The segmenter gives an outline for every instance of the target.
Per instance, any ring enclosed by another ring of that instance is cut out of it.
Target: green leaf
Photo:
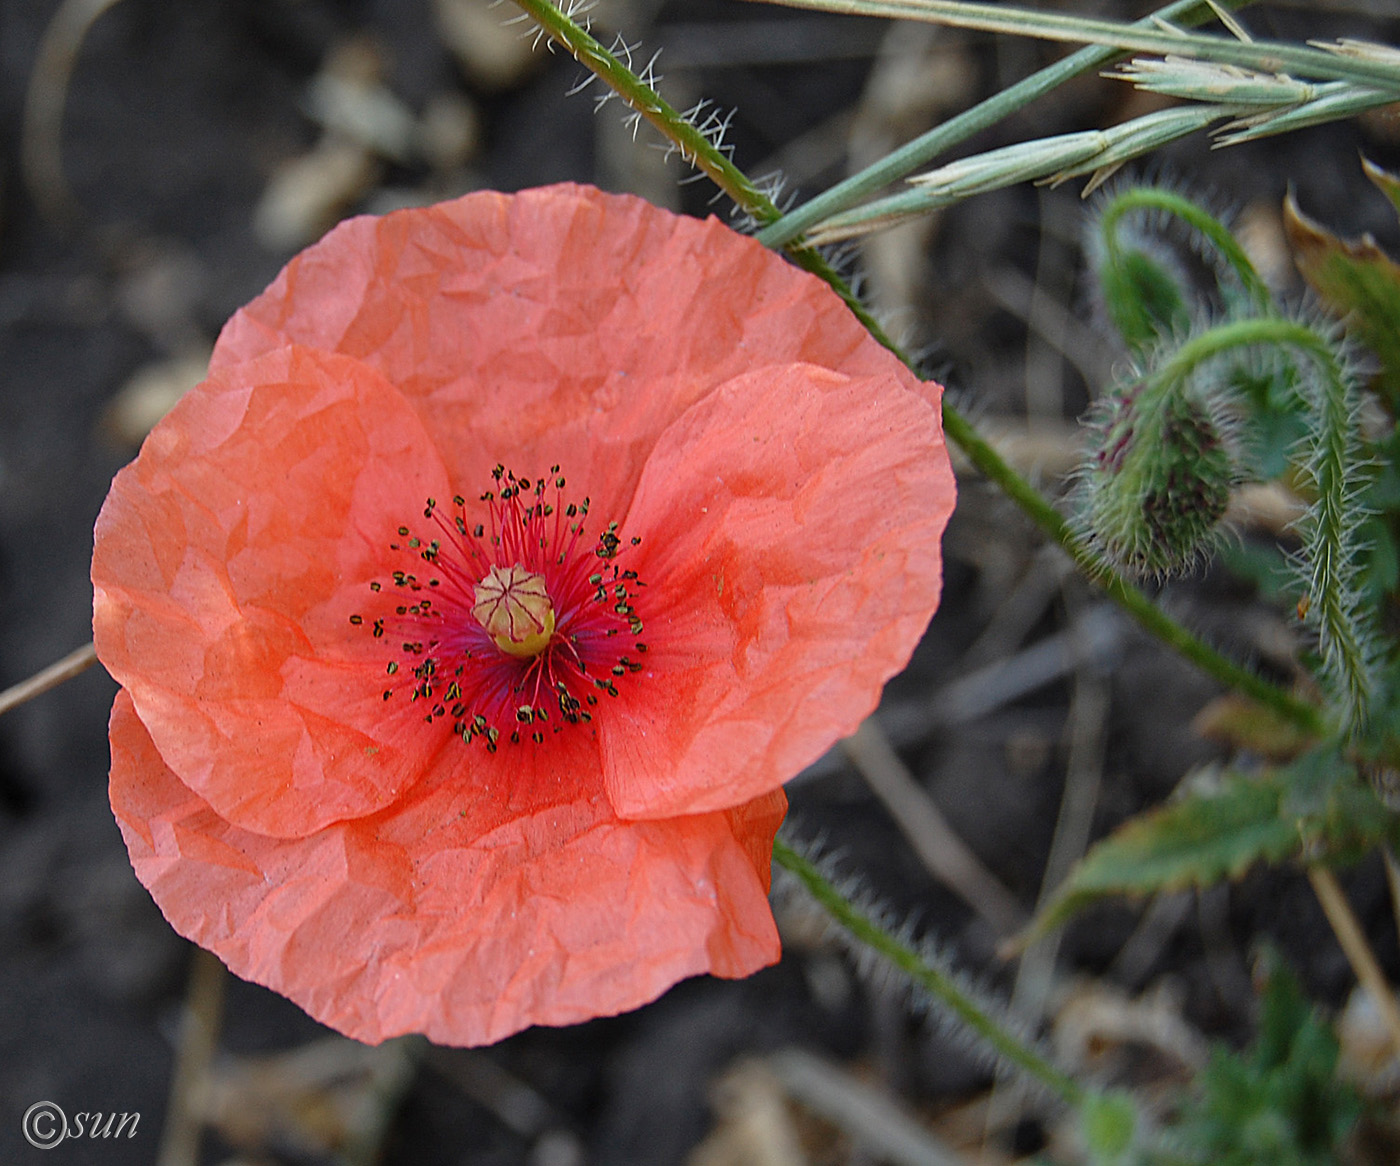
[[[1400,267],[1367,235],[1358,240],[1343,240],[1303,213],[1290,193],[1284,203],[1284,224],[1300,272],[1327,308],[1346,321],[1349,329],[1376,354],[1381,364],[1378,384],[1393,412],[1400,411]]]
[[[1345,1139],[1364,1109],[1356,1088],[1336,1075],[1338,1042],[1328,1026],[1304,998],[1293,976],[1275,956],[1265,955],[1265,983],[1258,1034],[1252,1048],[1240,1054],[1219,1046],[1197,1080],[1197,1089],[1170,1130],[1178,1150],[1172,1160],[1212,1166],[1328,1166],[1341,1161]]]
[[[1077,866],[1031,927],[1034,935],[1059,925],[1088,903],[1110,894],[1148,894],[1213,883],[1224,877],[1237,877],[1256,861],[1279,861],[1295,851],[1299,844],[1298,826],[1280,816],[1284,787],[1276,780],[1255,780],[1229,773],[1217,791],[1193,794],[1182,800],[1137,817],[1095,846]]]
[[[1093,1163],[1097,1166],[1111,1166],[1122,1161],[1132,1146],[1139,1121],[1138,1107],[1131,1095],[1120,1091],[1103,1093],[1089,1093],[1080,1105],[1081,1129]]]
[[[1334,741],[1309,750],[1292,763],[1255,778],[1227,770],[1216,788],[1191,792],[1184,798],[1134,818],[1089,850],[1022,937],[1029,940],[1063,923],[1084,906],[1108,895],[1143,895],[1211,884],[1225,878],[1237,878],[1256,862],[1277,862],[1306,855],[1308,861],[1341,864],[1355,861],[1378,846],[1400,848],[1400,815],[1388,809]]]
[[[1190,325],[1190,312],[1180,285],[1168,267],[1142,249],[1110,247],[1105,249],[1100,278],[1103,298],[1110,317],[1131,351],[1141,354],[1166,337],[1185,332]]]

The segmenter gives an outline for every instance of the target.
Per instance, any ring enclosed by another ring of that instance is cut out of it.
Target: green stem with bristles
[[[1308,733],[1319,734],[1325,726],[1318,710],[1228,659],[1159,610],[1143,593],[1107,566],[1074,534],[1068,523],[1040,493],[1009,466],[944,396],[942,411],[945,432],[983,474],[996,484],[1116,602],[1148,631],[1228,687],[1234,687]],[[777,208],[720,150],[594,38],[547,0],[515,0],[544,30],[653,125],[747,213],[760,223],[772,223],[781,216]],[[875,339],[916,372],[915,362],[890,339],[844,281],[814,249],[790,246],[788,253],[797,264],[828,282]]]
[[[566,49],[576,60],[616,92],[628,106],[655,127],[678,149],[682,157],[714,181],[739,207],[763,224],[781,217],[778,208],[701,131],[632,72],[630,68],[585,29],[548,0],[515,0],[516,5],[536,21],[549,37]]]
[[[580,25],[558,9],[550,0],[514,0],[545,32],[609,87],[674,145],[682,157],[711,179],[739,208],[760,224],[772,223],[781,217],[781,211],[715,144]],[[815,249],[801,245],[787,249],[791,260],[826,282],[837,292],[877,340],[907,363],[911,363],[872,319],[846,283]]]
[[[1134,187],[1124,189],[1105,204],[1099,221],[1106,245],[1116,247],[1116,228],[1121,218],[1134,211],[1161,211],[1179,218],[1206,239],[1234,272],[1258,311],[1270,315],[1274,312],[1272,295],[1248,256],[1235,238],[1220,221],[1189,199],[1174,191],[1159,187]]]
[[[990,1017],[950,976],[929,964],[912,947],[887,931],[849,900],[822,873],[817,866],[779,838],[774,839],[773,859],[800,881],[808,892],[840,926],[866,947],[879,954],[984,1040],[998,1055],[1073,1106],[1081,1106],[1089,1095],[1087,1090]]]
[[[1326,724],[1317,709],[1228,659],[1160,610],[1144,593],[1111,569],[1074,533],[1067,519],[1021,476],[1015,473],[961,415],[945,403],[943,413],[945,431],[982,473],[996,483],[1044,532],[1064,549],[1079,568],[1150,633],[1228,687],[1235,688],[1309,734],[1324,733]]]
[[[1266,344],[1290,348],[1302,354],[1320,375],[1299,377],[1297,392],[1310,422],[1302,467],[1309,478],[1316,498],[1301,525],[1308,615],[1317,628],[1325,678],[1342,715],[1342,723],[1355,735],[1365,726],[1376,691],[1376,636],[1356,578],[1359,573],[1359,517],[1363,512],[1355,500],[1362,484],[1358,476],[1358,410],[1350,378],[1334,346],[1308,326],[1292,319],[1270,316],[1224,323],[1184,343],[1153,375],[1171,383],[1182,383],[1197,366],[1233,350]]]

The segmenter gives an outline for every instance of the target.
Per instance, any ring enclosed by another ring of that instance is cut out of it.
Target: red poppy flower
[[[766,898],[772,838],[786,807],[780,784],[857,724],[910,653],[938,601],[941,533],[955,494],[938,418],[938,386],[921,383],[871,340],[826,286],[731,230],[581,187],[557,187],[351,220],[301,255],[223,330],[208,377],[153,431],[135,462],[118,475],[97,523],[93,570],[97,653],[123,688],[113,709],[111,799],[136,870],[176,929],[217,953],[235,972],[287,994],[319,1019],[367,1042],[414,1030],[447,1044],[488,1043],[532,1023],[561,1024],[632,1008],[689,974],[746,975],[780,954]]]

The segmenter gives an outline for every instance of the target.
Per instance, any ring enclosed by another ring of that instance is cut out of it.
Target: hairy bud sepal
[[[1233,427],[1225,403],[1209,395],[1198,394],[1182,383],[1151,377],[1116,386],[1098,403],[1088,419],[1089,447],[1080,474],[1078,521],[1082,530],[1106,561],[1130,575],[1161,577],[1186,573],[1213,548],[1233,487],[1241,477]]]
[[[1185,276],[1171,254],[1159,248],[1124,246],[1112,241],[1091,251],[1105,313],[1131,352],[1141,353],[1161,340],[1187,328],[1190,320]]]

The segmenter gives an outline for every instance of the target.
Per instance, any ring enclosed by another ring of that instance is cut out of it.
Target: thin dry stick
[[[222,1023],[224,997],[227,974],[223,964],[212,953],[196,948],[191,968],[166,1120],[156,1166],[194,1166],[198,1163],[203,1106],[201,1101]]]
[[[93,643],[89,643],[27,679],[16,684],[0,693],[0,715],[19,706],[81,673],[97,661]]]
[[[1400,863],[1394,854],[1388,848],[1384,850],[1384,862],[1392,910],[1397,928],[1397,934],[1400,934]]]
[[[787,1048],[770,1055],[768,1063],[791,1098],[849,1135],[866,1158],[908,1166],[969,1166],[970,1159],[946,1144],[886,1091],[857,1078],[838,1065],[800,1048]]]
[[[1067,879],[1073,864],[1085,855],[1101,787],[1110,695],[1106,679],[1083,669],[1078,676],[1070,712],[1069,747],[1065,785],[1049,853],[1046,862],[1037,909],[1044,907]],[[1051,990],[1055,963],[1064,932],[1058,929],[1032,943],[1023,954],[1013,990],[1013,1009],[1037,1018],[1042,1014]]]
[[[1344,895],[1336,877],[1330,869],[1322,866],[1313,866],[1308,869],[1308,877],[1336,936],[1359,982],[1371,996],[1386,1026],[1395,1051],[1400,1055],[1400,1008],[1356,917]]]
[[[1049,901],[1086,850],[1101,789],[1110,700],[1108,680],[1089,667],[1078,670],[1068,723],[1069,746],[1064,788],[1037,904],[1037,911]],[[1055,967],[1064,931],[1055,930],[1031,943],[1022,954],[1012,992],[1011,1013],[1037,1023],[1044,1014],[1055,983]],[[1009,1074],[996,1082],[987,1108],[986,1131],[988,1136],[1011,1124],[1020,1091],[1008,1088]]]
[[[406,1097],[417,1078],[419,1065],[430,1046],[423,1037],[408,1035],[386,1043],[374,1052],[371,1080],[356,1129],[341,1151],[342,1166],[376,1166],[384,1156],[384,1146]]]
[[[954,831],[936,805],[919,786],[874,720],[867,718],[852,736],[842,741],[840,746],[890,813],[928,870],[955,892],[993,927],[1000,938],[1015,932],[1025,925],[1028,919],[1020,904]]]
[[[79,208],[63,173],[61,142],[63,117],[69,85],[79,49],[93,23],[118,0],[65,0],[52,18],[44,34],[26,93],[21,140],[21,164],[25,182],[38,208],[48,219],[62,225],[77,217]]]

